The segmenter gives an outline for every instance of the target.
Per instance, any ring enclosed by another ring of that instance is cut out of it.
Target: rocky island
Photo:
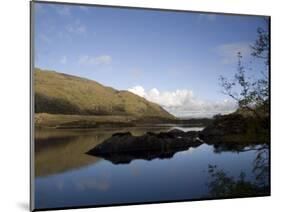
[[[111,137],[87,152],[87,154],[95,156],[102,157],[110,161],[115,164],[124,163],[130,163],[134,159],[142,159],[151,160],[157,158],[163,159],[166,158],[170,158],[177,152],[187,150],[192,147],[199,147],[202,143],[198,136],[198,132],[195,131],[185,132],[175,129],[168,132],[164,132],[156,133],[149,132],[141,136],[133,136],[130,132],[113,134]]]
[[[213,122],[201,131],[190,131],[186,132],[176,129],[167,132],[153,133],[149,132],[141,136],[133,136],[130,132],[114,134],[103,142],[87,152],[87,154],[104,158],[115,164],[124,163],[129,163],[135,159],[142,159],[149,160],[157,158],[163,159],[172,157],[177,152],[187,150],[190,148],[195,148],[204,143],[211,145],[215,145],[217,147],[221,145],[228,148],[233,148],[233,145],[241,147],[250,145],[265,144],[269,143],[269,125],[261,125],[260,122],[267,123],[267,117],[260,118],[258,119],[252,116],[244,116],[237,113],[227,115],[217,116],[214,118]]]

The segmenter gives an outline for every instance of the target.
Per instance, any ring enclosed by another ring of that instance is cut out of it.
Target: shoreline
[[[141,127],[145,128],[146,127],[205,127],[211,123],[212,119],[202,118],[204,119],[189,119],[185,120],[181,119],[165,119],[157,117],[138,117],[126,115],[127,116],[109,115],[70,115],[56,114],[40,113],[36,113],[34,116],[35,129],[95,129],[108,128]]]

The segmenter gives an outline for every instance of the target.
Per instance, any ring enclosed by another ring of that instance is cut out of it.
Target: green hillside
[[[34,72],[35,76],[35,113],[63,114],[66,115],[88,115],[103,116],[107,115],[128,116],[132,116],[141,119],[151,118],[156,119],[165,119],[172,120],[176,118],[170,114],[157,104],[148,101],[128,91],[121,91],[113,89],[114,88],[104,86],[95,81],[52,71],[41,70],[36,68]]]

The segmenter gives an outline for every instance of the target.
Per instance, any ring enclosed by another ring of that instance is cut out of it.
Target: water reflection
[[[244,147],[240,145],[236,147],[236,149],[234,145],[228,146],[230,145],[216,146],[213,152],[220,153],[224,151],[239,152],[255,151],[255,157],[253,161],[253,165],[252,172],[255,178],[251,180],[247,180],[245,172],[241,171],[239,177],[236,178],[227,173],[225,170],[220,168],[216,165],[208,165],[208,171],[210,178],[207,184],[209,189],[209,193],[207,197],[215,198],[238,197],[263,196],[270,195],[269,174],[269,148],[267,144],[261,145]]]
[[[268,149],[267,145],[249,146],[235,146],[229,145],[213,146],[204,144],[197,147],[174,153],[171,157],[164,160],[157,158],[149,161],[141,159],[132,160],[129,164],[113,164],[109,161],[85,154],[89,150],[111,136],[113,133],[130,131],[134,135],[141,135],[149,131],[159,132],[171,130],[171,127],[157,127],[147,129],[143,128],[90,130],[36,130],[35,157],[35,169],[36,173],[35,184],[35,205],[37,209],[44,208],[53,208],[125,203],[132,203],[175,200],[189,200],[218,197],[269,195],[269,172]],[[191,127],[184,130],[193,130]]]
[[[103,158],[113,163],[114,164],[128,164],[135,160],[141,159],[149,161],[155,159],[170,159],[178,152],[186,150],[184,151],[186,151],[190,148],[180,148],[176,149],[169,149],[163,150],[159,149],[153,150],[147,150],[130,152],[116,153],[109,154],[103,155]],[[94,156],[94,154],[88,153],[86,153],[92,156]]]
[[[195,148],[202,145],[202,141],[198,137],[198,132],[194,131],[186,132],[179,130],[172,130],[168,132],[155,133],[149,132],[141,136],[133,136],[130,132],[113,134],[113,136],[106,140],[101,144],[89,150],[86,154],[99,157],[106,159],[114,164],[127,164],[134,160],[141,159],[149,161],[155,159],[169,159],[173,157],[176,153],[182,151],[186,151],[191,148]]]
[[[96,157],[85,154],[88,150],[93,148],[108,138],[112,136],[112,134],[119,132],[125,132],[130,131],[133,135],[137,136],[142,135],[148,131],[148,130],[157,133],[169,130],[172,128],[170,127],[153,127],[149,128],[141,127],[136,128],[118,128],[110,129],[84,130],[36,130],[35,135],[35,176],[44,176],[59,173],[89,165],[98,162],[100,159]]]
[[[107,137],[101,134],[92,135],[82,134],[74,131],[70,133],[64,132],[48,131],[36,132],[35,155],[35,176],[43,176],[53,174],[55,174],[88,165],[99,161],[99,158],[94,157],[90,157],[87,155],[81,153],[83,153],[93,146],[97,145],[101,142]]]

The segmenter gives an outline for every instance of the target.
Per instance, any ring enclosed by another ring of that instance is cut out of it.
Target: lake
[[[186,131],[203,129],[199,127],[155,126],[150,128],[142,127],[117,129],[75,130],[36,130],[35,135],[35,208],[51,208],[121,204],[166,201],[205,199],[265,195],[269,195],[269,173],[268,150],[266,146],[258,145],[249,147],[245,146],[215,146],[203,144],[198,147],[179,152],[167,159],[139,160],[133,160],[128,164],[114,164],[104,159],[85,154],[86,152],[110,137],[113,133],[130,131],[134,135],[141,135],[148,131],[153,132],[162,132],[176,128]]]

